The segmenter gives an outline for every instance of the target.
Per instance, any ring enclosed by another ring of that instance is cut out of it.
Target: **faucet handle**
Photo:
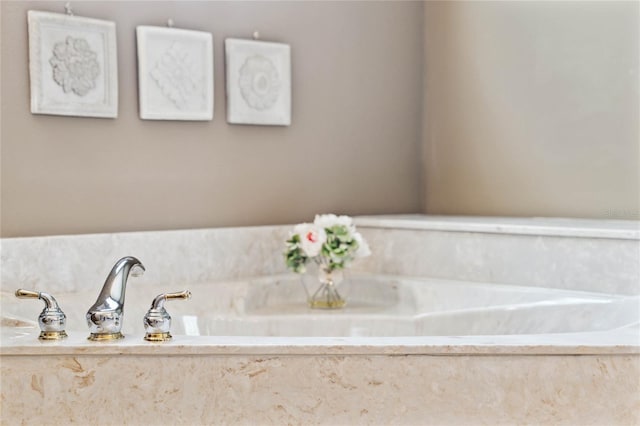
[[[59,306],[55,298],[50,294],[43,292],[38,292],[22,289],[18,289],[15,293],[16,297],[20,298],[39,299],[44,301],[45,307],[38,317],[38,321],[41,331],[39,338],[41,340],[59,340],[67,337],[67,333],[65,332],[66,316]]]
[[[191,296],[191,292],[187,290],[174,293],[164,293],[155,297],[151,305],[151,307],[145,315],[143,321],[146,333],[144,339],[148,341],[166,341],[171,339],[172,337],[170,333],[171,318],[164,306],[165,301],[177,299],[189,299]]]

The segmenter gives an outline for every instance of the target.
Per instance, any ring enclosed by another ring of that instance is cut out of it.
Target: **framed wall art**
[[[291,124],[291,69],[290,48],[289,44],[237,39],[225,39],[226,67],[227,122],[234,124],[277,125],[287,126]]]
[[[61,14],[37,11],[28,11],[29,49],[29,63],[31,94],[31,113],[36,114],[116,118],[118,113],[118,92],[115,22]]]
[[[213,47],[212,34],[207,32],[151,26],[137,26],[139,105],[141,118],[152,120],[212,120],[214,104]]]

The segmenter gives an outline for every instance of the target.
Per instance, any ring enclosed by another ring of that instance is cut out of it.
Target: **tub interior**
[[[640,297],[550,289],[432,279],[413,279],[384,276],[350,276],[339,287],[348,300],[347,306],[339,310],[320,310],[307,308],[305,284],[310,292],[314,282],[305,282],[298,276],[284,275],[246,280],[190,285],[178,285],[168,288],[131,281],[127,289],[123,330],[126,335],[143,335],[142,318],[155,295],[165,292],[189,289],[193,295],[192,300],[167,302],[166,307],[172,317],[172,335],[315,337],[367,336],[372,337],[503,335],[515,335],[588,332],[612,330],[627,327],[637,327],[640,314]],[[0,295],[4,335],[11,329],[16,334],[29,332],[37,326],[35,320],[43,305],[41,301],[19,300],[6,290]],[[67,316],[68,333],[88,334],[84,314],[97,298],[99,288],[88,291],[55,294],[56,298]]]

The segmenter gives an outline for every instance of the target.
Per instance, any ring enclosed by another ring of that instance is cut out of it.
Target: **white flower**
[[[314,224],[303,223],[295,226],[294,229],[294,233],[300,236],[300,245],[306,256],[311,257],[317,256],[320,253],[322,246],[326,241],[327,237],[324,229]]]
[[[314,224],[322,228],[330,228],[334,226],[339,225],[344,226],[350,229],[354,228],[353,227],[353,222],[351,217],[343,215],[337,216],[334,214],[326,214],[322,215],[316,215],[314,222]]]
[[[369,246],[360,233],[356,232],[355,232],[353,236],[354,240],[358,243],[358,248],[354,255],[355,258],[359,258],[366,257],[372,254]]]
[[[287,267],[297,273],[305,273],[305,264],[312,259],[328,272],[344,269],[356,258],[360,258],[372,255],[369,246],[360,233],[356,231],[352,218],[345,216],[337,216],[333,214],[316,215],[313,225],[309,223],[303,223],[295,226],[287,243],[287,249],[285,256]]]

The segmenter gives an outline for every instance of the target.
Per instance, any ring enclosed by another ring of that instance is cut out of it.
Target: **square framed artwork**
[[[116,31],[114,22],[55,13],[36,11],[28,11],[29,49],[29,63],[31,94],[31,113],[36,114],[116,118],[118,113],[118,95]]]
[[[135,29],[137,34],[139,96],[140,118],[152,120],[212,120],[214,106],[213,41],[212,34],[207,32],[151,26],[139,26]]]
[[[287,126],[291,124],[291,50],[288,44],[237,39],[225,39],[227,115],[227,123],[238,124],[271,125],[282,125]]]

